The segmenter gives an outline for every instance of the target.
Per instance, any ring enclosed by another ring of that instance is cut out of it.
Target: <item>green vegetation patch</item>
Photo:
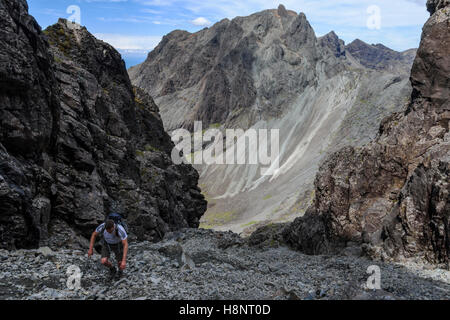
[[[226,212],[212,213],[206,214],[208,215],[204,217],[204,220],[201,225],[202,228],[211,228],[219,226],[222,226],[236,219],[237,217],[237,212],[233,211],[228,211]]]
[[[145,148],[146,151],[149,152],[159,152],[162,151],[157,148],[150,145],[146,145]]]
[[[143,157],[145,156],[143,155],[145,155],[143,151],[139,150],[136,150],[136,156]]]
[[[258,221],[252,221],[246,224],[241,225],[242,228],[244,228],[254,225],[258,223]]]
[[[69,57],[70,52],[72,48],[73,43],[77,43],[72,33],[66,33],[62,25],[57,24],[47,28],[47,29],[42,32],[47,36],[49,43],[53,46],[57,47],[65,56]]]

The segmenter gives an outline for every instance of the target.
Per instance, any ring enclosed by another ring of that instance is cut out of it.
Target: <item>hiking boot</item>
[[[110,268],[110,272],[109,270],[111,276],[113,277],[116,273],[117,271],[115,267]]]

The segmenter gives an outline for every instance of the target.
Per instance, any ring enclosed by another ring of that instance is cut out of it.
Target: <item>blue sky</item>
[[[396,50],[401,51],[419,46],[422,26],[429,16],[425,7],[425,0],[247,0],[127,0],[28,0],[30,12],[43,28],[55,23],[59,17],[68,18],[72,15],[66,11],[72,5],[80,7],[81,24],[87,27],[90,32],[117,48],[122,54],[128,67],[144,61],[147,55],[159,42],[164,35],[176,29],[181,29],[193,32],[212,25],[222,19],[248,15],[266,9],[276,8],[282,2],[287,9],[305,13],[318,36],[324,35],[333,29],[347,44],[357,38],[370,43],[381,43]],[[373,21],[375,12],[379,12],[378,28],[368,28],[367,20]],[[374,5],[379,11],[371,11]]]

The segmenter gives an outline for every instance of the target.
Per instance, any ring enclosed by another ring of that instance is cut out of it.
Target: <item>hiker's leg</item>
[[[123,275],[123,271],[121,268],[121,264],[123,257],[123,245],[119,243],[115,251],[115,254],[118,265],[118,271],[119,269],[118,276],[120,279]]]
[[[102,265],[107,266],[105,267],[111,268],[113,267],[111,263],[110,264],[109,259],[111,254],[108,245],[107,245],[104,243],[103,243],[101,255],[102,256],[101,261]]]
[[[122,261],[123,255],[122,244],[118,244],[117,246],[113,248],[113,249],[116,259],[119,269]]]

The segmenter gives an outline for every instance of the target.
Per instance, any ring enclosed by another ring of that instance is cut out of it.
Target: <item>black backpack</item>
[[[118,225],[122,226],[128,235],[128,226],[124,220],[124,218],[118,213],[110,213],[105,220],[105,224],[107,220],[111,220],[114,221],[115,224]],[[103,227],[103,228],[101,232],[102,236],[105,230],[105,227]],[[116,236],[119,237],[118,230],[116,227]]]

